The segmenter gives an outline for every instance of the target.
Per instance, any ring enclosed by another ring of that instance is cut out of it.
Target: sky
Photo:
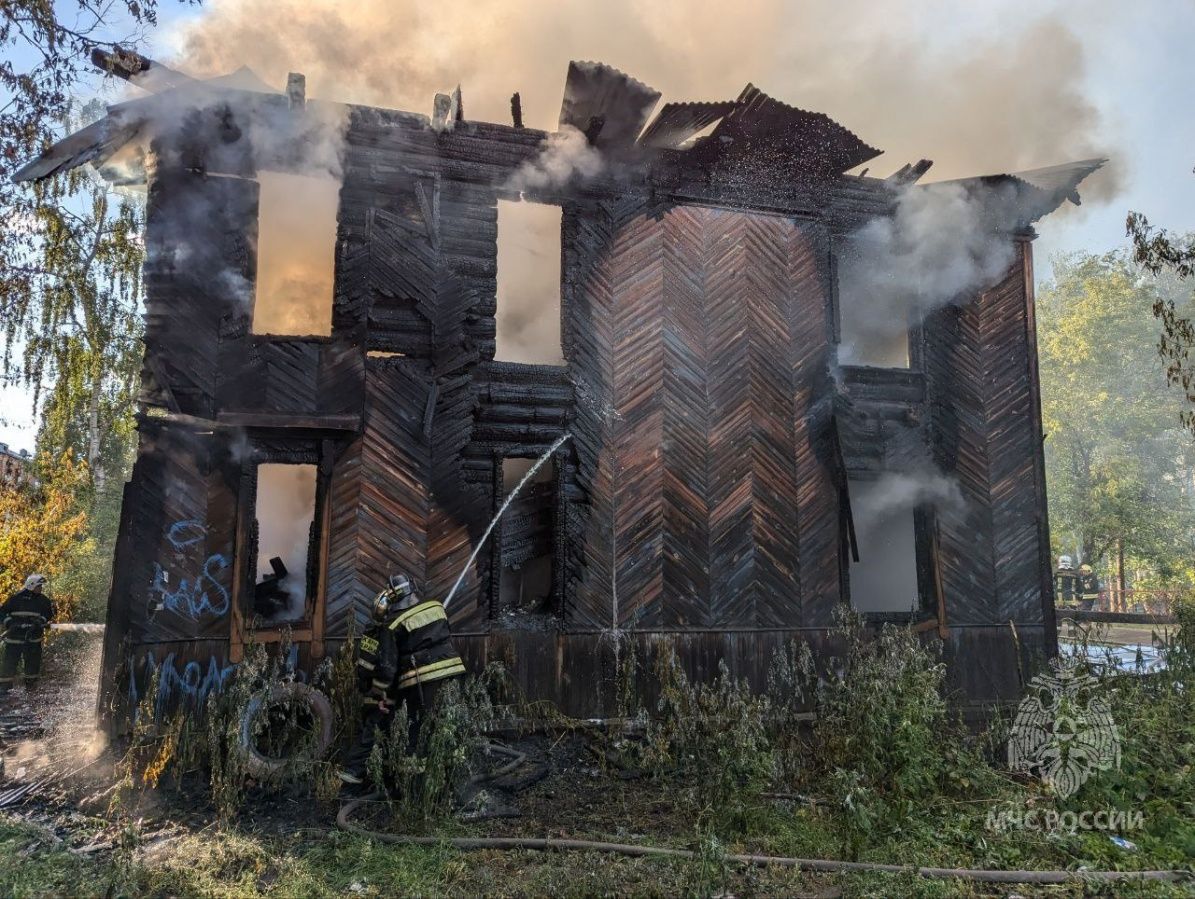
[[[163,1],[146,53],[200,75],[245,62],[279,87],[288,69],[307,72],[309,95],[349,102],[380,103],[429,113],[433,91],[461,83],[467,116],[507,121],[496,99],[519,89],[532,126],[548,128],[558,105],[568,59],[602,59],[662,89],[666,100],[733,98],[747,79],[786,103],[827,113],[887,153],[868,165],[881,176],[923,155],[937,162],[925,181],[1063,162],[1082,154],[1111,156],[1110,170],[1092,185],[1082,208],[1067,207],[1040,222],[1034,252],[1038,284],[1050,277],[1050,257],[1073,251],[1105,252],[1125,245],[1124,220],[1129,209],[1146,213],[1154,223],[1178,231],[1195,230],[1195,97],[1195,0],[875,0],[748,0],[735,4],[673,0],[555,0],[541,4],[503,0],[398,0],[345,4],[324,0],[214,0],[197,7]],[[0,389],[0,443],[32,450],[36,435],[29,394],[10,386]]]

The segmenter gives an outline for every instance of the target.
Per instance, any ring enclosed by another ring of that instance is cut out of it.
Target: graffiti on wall
[[[167,528],[165,536],[172,549],[174,558],[165,567],[155,560],[153,581],[150,590],[150,613],[168,610],[196,621],[205,616],[220,617],[228,612],[231,600],[230,590],[225,581],[225,573],[232,564],[225,554],[217,553],[208,556],[196,570],[187,570],[187,550],[205,539],[207,531],[203,523],[196,520],[179,520]],[[172,585],[172,573],[176,576]]]
[[[214,655],[209,657],[206,666],[198,660],[189,661],[180,668],[174,652],[170,653],[159,664],[152,651],[147,651],[144,658],[143,684],[146,690],[153,687],[155,673],[157,677],[156,694],[154,700],[154,715],[157,719],[168,704],[175,701],[201,708],[209,695],[221,692],[237,667],[224,661],[219,663]],[[138,677],[129,677],[129,694],[131,711],[135,718],[142,695],[138,687]]]
[[[153,717],[160,720],[163,712],[172,705],[181,705],[193,708],[202,708],[208,697],[222,692],[238,666],[225,660],[218,661],[215,655],[209,656],[206,664],[198,660],[187,661],[181,668],[174,652],[169,653],[159,664],[152,650],[146,650],[141,681],[142,689],[153,689],[155,674],[157,682],[153,703]],[[299,667],[299,647],[292,644],[282,669],[284,675],[302,683],[308,682],[307,673]],[[129,707],[135,723],[139,712],[139,704],[144,695],[138,685],[138,676],[129,677]]]

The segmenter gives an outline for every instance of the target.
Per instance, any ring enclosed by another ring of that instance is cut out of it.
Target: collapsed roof
[[[852,181],[870,190],[896,193],[916,183],[933,164],[928,160],[904,166],[885,179],[845,174],[882,153],[828,116],[787,105],[749,83],[734,101],[667,103],[652,117],[661,93],[605,63],[573,61],[568,67],[558,127],[579,129],[596,149],[629,165],[648,167],[661,159],[681,168],[704,172],[712,179],[746,173],[780,184]],[[209,80],[198,80],[132,52],[92,53],[96,66],[149,91],[151,96],[110,106],[105,117],[64,138],[14,174],[14,181],[36,181],[90,162],[114,184],[134,184],[145,179],[141,159],[128,148],[146,146],[165,108],[177,117],[180,110],[225,106],[241,109],[286,108],[288,96],[272,89],[247,68]],[[1025,171],[977,176],[955,181],[979,192],[998,188],[1017,204],[1018,216],[1026,225],[1038,220],[1066,201],[1079,204],[1078,184],[1108,160],[1093,158]],[[408,119],[433,127],[428,117],[411,115]]]

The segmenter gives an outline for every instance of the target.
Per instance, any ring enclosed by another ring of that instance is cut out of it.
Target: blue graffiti
[[[145,686],[150,686],[156,673],[158,680],[153,706],[153,718],[158,721],[171,702],[179,701],[194,708],[202,708],[209,696],[221,693],[238,667],[233,663],[217,661],[215,656],[209,656],[206,667],[198,660],[189,661],[179,671],[175,653],[168,654],[159,665],[152,651],[146,651],[144,658],[144,670],[141,679]],[[299,647],[293,644],[283,666],[286,675],[301,683],[308,683],[308,673],[299,667]],[[138,688],[138,678],[135,674],[129,678],[129,702],[134,724],[138,721],[141,694]]]
[[[176,588],[171,590],[169,572],[158,563],[154,562],[154,577],[150,590],[152,611],[168,610],[197,621],[203,615],[219,617],[227,613],[231,603],[231,594],[220,577],[230,566],[230,561],[225,555],[217,553],[210,556],[204,561],[198,574],[190,577],[180,577]],[[203,540],[206,535],[206,528],[201,522],[193,520],[181,520],[167,528],[166,537],[178,557],[182,555],[182,550]]]
[[[176,550],[180,550],[203,540],[206,535],[206,526],[198,520],[180,520],[172,525],[167,531],[167,539]]]
[[[201,708],[209,695],[220,693],[236,669],[236,665],[217,662],[215,656],[209,657],[206,670],[200,661],[193,660],[185,664],[181,671],[177,668],[175,653],[170,653],[158,664],[152,652],[146,652],[145,659],[144,684],[152,685],[154,674],[159,675],[154,704],[154,717],[159,718],[167,704],[177,699]],[[135,722],[141,697],[137,686],[137,677],[129,677],[129,699]]]

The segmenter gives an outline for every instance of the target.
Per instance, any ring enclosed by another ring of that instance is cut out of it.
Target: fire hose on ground
[[[980,882],[1022,884],[1064,884],[1068,883],[1154,881],[1178,882],[1191,878],[1188,872],[1167,870],[1121,871],[1054,870],[1047,871],[960,869],[745,854],[727,854],[726,861],[745,866],[761,867],[776,866],[821,873],[886,873],[936,879],[962,879]],[[349,833],[391,844],[449,846],[458,850],[541,851],[588,851],[636,857],[663,857],[689,859],[699,857],[696,851],[649,845],[617,843],[579,839],[522,837],[479,837],[475,838],[422,836],[375,831],[354,823],[349,819],[361,805],[381,799],[379,792],[345,802],[337,816],[337,826]]]
[[[930,879],[961,879],[979,882],[1019,884],[1061,884],[1083,882],[1183,881],[1191,878],[1190,872],[1167,870],[1124,871],[1051,870],[1043,871],[948,868],[745,854],[727,854],[726,861],[745,866],[759,867],[778,866],[819,873],[883,873],[917,876]],[[481,850],[516,851],[587,851],[636,857],[696,858],[699,854],[692,850],[647,845],[564,838],[510,837],[445,837],[398,834],[372,830],[349,820],[361,806],[383,799],[379,791],[347,801],[338,812],[336,823],[339,828],[355,835],[395,845],[426,845],[447,846],[464,851]],[[496,770],[472,777],[469,783],[487,782],[512,773],[526,760],[525,754],[499,744],[486,743],[486,751],[511,756],[511,761]]]

